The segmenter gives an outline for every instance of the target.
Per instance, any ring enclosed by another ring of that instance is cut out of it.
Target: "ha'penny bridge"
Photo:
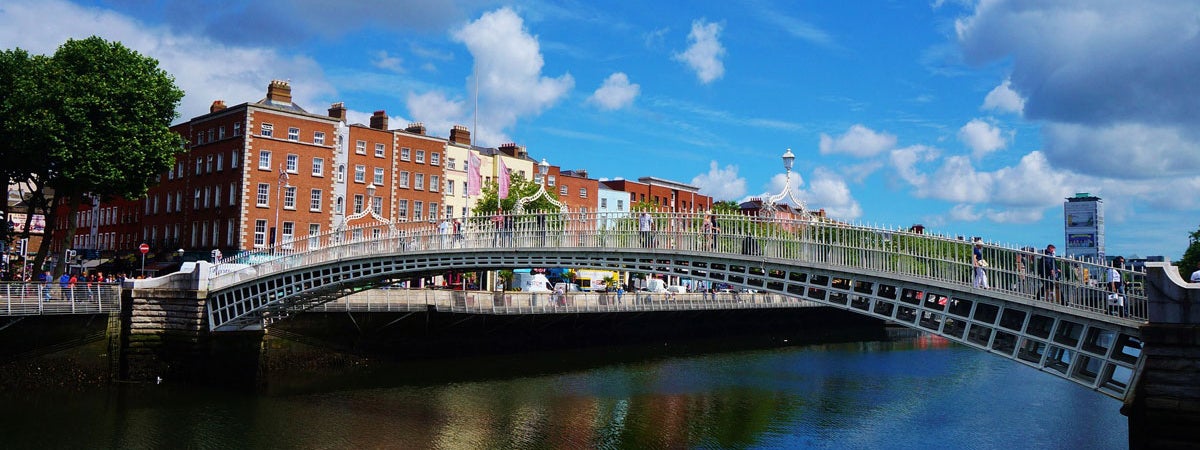
[[[428,311],[484,315],[540,315],[763,308],[836,308],[929,333],[1065,379],[1125,402],[1131,425],[1131,442],[1169,441],[1200,422],[1200,390],[1194,382],[1200,374],[1200,285],[1185,284],[1175,269],[1164,263],[1148,263],[1144,272],[1118,268],[1126,286],[1123,306],[1110,306],[1105,265],[1065,259],[1053,260],[1061,275],[1058,279],[1040,279],[1035,269],[1046,256],[990,242],[984,246],[989,288],[972,286],[971,242],[958,238],[821,220],[729,215],[708,216],[714,227],[704,226],[705,215],[679,212],[651,214],[648,227],[632,214],[554,213],[468,218],[457,234],[431,223],[378,223],[289,241],[210,264],[201,263],[173,275],[128,283],[133,313],[180,315],[165,328],[193,327],[206,334],[258,331],[307,311],[349,310]],[[378,294],[397,282],[453,273],[475,273],[533,267],[576,267],[684,279],[701,286],[726,284],[757,293],[625,294],[620,300],[613,293],[504,293],[439,290],[408,291],[393,298]]]

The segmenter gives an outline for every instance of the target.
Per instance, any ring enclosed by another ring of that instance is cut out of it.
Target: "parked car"
[[[681,285],[671,285],[666,288],[666,292],[680,294],[688,292],[686,287]]]

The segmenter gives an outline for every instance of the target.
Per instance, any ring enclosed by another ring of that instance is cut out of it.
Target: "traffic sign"
[[[139,250],[143,255],[148,253],[150,249],[150,245],[144,243],[139,246]]]

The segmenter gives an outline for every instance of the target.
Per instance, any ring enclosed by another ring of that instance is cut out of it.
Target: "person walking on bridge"
[[[982,249],[983,245],[982,239],[978,237],[974,239],[974,245],[972,253],[972,264],[974,272],[973,287],[984,289],[989,289],[987,274],[984,269],[989,265],[983,257]]]
[[[1038,266],[1038,276],[1043,280],[1037,296],[1038,300],[1043,299],[1047,301],[1055,301],[1057,293],[1056,284],[1060,274],[1054,254],[1056,249],[1054,245],[1050,243],[1046,248]]]

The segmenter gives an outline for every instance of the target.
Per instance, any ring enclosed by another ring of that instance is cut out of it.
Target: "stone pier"
[[[1132,449],[1200,449],[1200,284],[1185,283],[1175,268],[1167,263],[1147,263],[1146,283],[1149,305],[1149,323],[1141,327],[1143,344],[1141,365],[1133,380],[1134,389],[1127,397],[1121,412],[1129,418],[1129,444]]]

